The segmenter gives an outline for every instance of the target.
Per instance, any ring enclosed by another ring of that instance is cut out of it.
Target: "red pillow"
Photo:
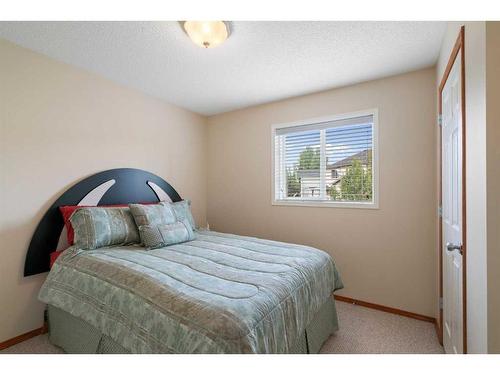
[[[68,245],[70,246],[74,244],[74,231],[70,221],[70,218],[74,211],[80,208],[87,207],[96,207],[94,206],[60,206],[59,209],[62,215],[65,227],[66,227]],[[114,205],[104,205],[98,207],[127,207],[127,204],[116,204]],[[140,203],[143,204],[158,204],[158,202],[148,202],[146,203]]]
[[[50,254],[50,267],[51,269],[53,265],[57,258],[61,255],[64,250],[57,251],[57,250]]]

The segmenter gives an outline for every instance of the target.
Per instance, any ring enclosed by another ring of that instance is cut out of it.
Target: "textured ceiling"
[[[193,44],[183,32],[179,22],[165,22],[0,22],[0,37],[67,63],[78,66],[177,105],[205,115],[209,115],[290,97],[392,75],[431,66],[437,59],[446,24],[439,22],[231,22],[232,33],[225,43],[213,49],[203,49]]]

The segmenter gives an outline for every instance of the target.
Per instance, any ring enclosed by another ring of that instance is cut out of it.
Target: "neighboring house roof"
[[[333,164],[327,165],[327,170],[331,170],[341,168],[348,167],[352,165],[354,160],[356,159],[360,160],[361,164],[368,165],[368,159],[371,154],[372,149],[366,149],[339,161]],[[297,173],[299,178],[308,177],[315,178],[319,177],[320,173],[320,169],[305,169],[303,170],[298,170]]]
[[[350,166],[352,165],[354,160],[356,159],[360,160],[361,164],[368,164],[368,159],[371,154],[372,150],[371,149],[367,149],[350,156],[335,163],[330,165],[327,165],[327,169],[336,169]]]
[[[332,181],[331,186],[336,185],[342,181],[342,180],[340,177],[339,179]]]
[[[298,170],[297,175],[298,173],[298,177],[302,178],[306,177],[319,177],[320,173],[320,170],[318,169],[310,169],[308,170]]]

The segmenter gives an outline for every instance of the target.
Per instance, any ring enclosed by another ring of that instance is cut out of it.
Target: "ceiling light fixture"
[[[211,48],[221,44],[229,37],[229,28],[226,22],[222,21],[184,21],[183,26],[184,30],[193,42],[201,47],[207,48]]]

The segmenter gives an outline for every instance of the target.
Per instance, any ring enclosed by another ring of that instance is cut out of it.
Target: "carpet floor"
[[[340,329],[326,341],[322,348],[320,353],[329,354],[339,353],[350,354],[379,353],[395,354],[400,353],[417,353],[422,354],[433,353],[438,354],[444,352],[438,341],[434,324],[417,320],[342,302],[337,302]],[[60,349],[50,344],[47,333],[33,338],[1,351],[2,354],[59,354],[64,352]]]
[[[434,324],[418,320],[355,305],[337,301],[336,304],[338,312],[340,329],[327,340],[321,349],[321,353],[364,354],[375,354],[379,353],[394,354],[444,354],[443,348],[439,343]]]

